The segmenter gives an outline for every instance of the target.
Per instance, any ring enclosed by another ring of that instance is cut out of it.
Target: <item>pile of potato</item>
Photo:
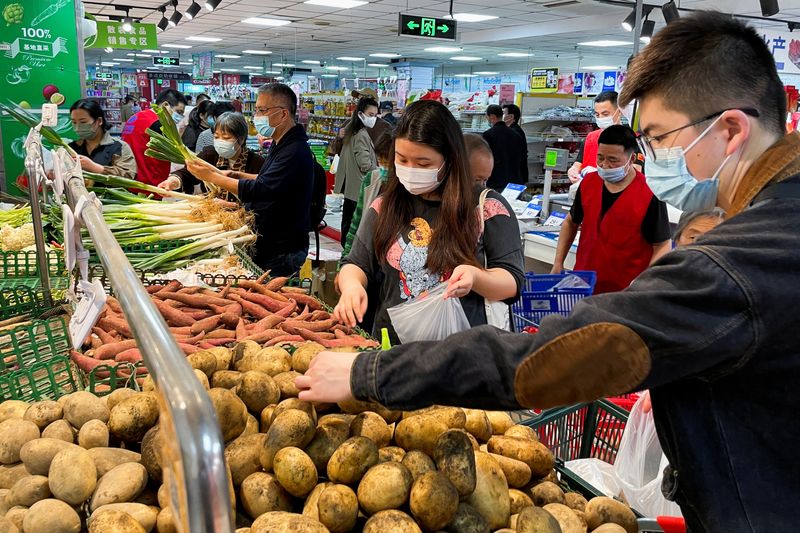
[[[588,502],[579,493],[564,493],[553,470],[554,458],[531,428],[514,424],[506,413],[438,406],[415,412],[392,412],[376,404],[352,402],[335,405],[315,405],[298,400],[293,378],[306,371],[311,359],[324,348],[311,342],[303,345],[292,354],[279,347],[264,348],[247,340],[230,349],[221,347],[194,353],[187,358],[210,397],[220,421],[238,532],[341,533],[351,531],[374,533],[450,532],[457,533],[515,532],[528,533],[637,533],[636,517],[628,507],[610,498],[595,498]],[[0,533],[94,533],[175,532],[176,526],[162,463],[158,399],[149,377],[142,393],[122,388],[103,398],[81,391],[53,401],[36,402],[6,401],[0,405]]]

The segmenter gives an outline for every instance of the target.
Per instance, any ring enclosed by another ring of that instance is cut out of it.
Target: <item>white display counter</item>
[[[528,232],[523,235],[524,250],[526,271],[538,273],[549,273],[552,267],[555,257],[558,238],[558,232]],[[574,269],[577,249],[578,236],[568,252],[564,266],[567,269]]]

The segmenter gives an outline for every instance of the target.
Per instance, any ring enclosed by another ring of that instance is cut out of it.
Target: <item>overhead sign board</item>
[[[180,62],[179,58],[175,57],[160,56],[158,57],[152,57],[153,65],[160,66],[179,66]]]
[[[399,14],[398,35],[422,38],[439,39],[455,41],[456,37],[457,22],[455,20],[404,14]]]
[[[554,93],[558,91],[559,68],[533,68],[531,70],[529,87],[531,92],[537,93]]]
[[[92,37],[86,47],[89,48],[106,48],[134,50],[154,49],[158,47],[157,36],[156,24],[135,23],[131,24],[132,28],[128,31],[124,30],[122,22],[108,21],[97,21],[97,32],[96,36]]]

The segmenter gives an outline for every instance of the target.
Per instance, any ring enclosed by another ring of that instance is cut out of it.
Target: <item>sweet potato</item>
[[[285,307],[286,303],[265,295],[258,293],[250,293],[244,292],[240,296],[248,301],[255,303],[259,305],[273,313],[277,312]]]
[[[137,348],[131,348],[120,353],[114,358],[118,362],[122,362],[135,363],[142,360],[142,356],[140,352]]]
[[[182,293],[166,293],[164,298],[178,301],[192,307],[201,308],[206,308],[210,305],[226,306],[232,303],[230,300],[206,294],[201,295],[197,294],[194,295]],[[157,295],[161,296],[161,292]]]
[[[247,300],[236,294],[231,294],[230,297],[242,306],[243,311],[260,320],[261,319],[265,318],[272,313],[260,305]]]
[[[220,323],[220,316],[212,316],[207,318],[199,320],[192,325],[190,329],[191,334],[195,335],[202,332],[207,333],[212,331],[218,328]]]
[[[287,277],[275,277],[265,284],[265,289],[272,291],[278,291],[282,289],[288,281],[290,279]]]
[[[174,326],[190,326],[194,324],[195,320],[179,310],[171,307],[165,304],[160,300],[154,299],[153,302],[160,313],[168,323]]]
[[[275,328],[278,325],[286,319],[278,314],[273,314],[260,320],[254,324],[250,334],[252,334],[271,329]]]
[[[132,338],[133,336],[132,332],[126,321],[120,318],[113,317],[108,315],[98,321],[98,326],[107,331],[115,330],[127,338]]]
[[[116,342],[116,339],[106,331],[98,327],[93,327],[92,332],[100,338],[104,345],[109,344]]]
[[[296,335],[285,335],[272,339],[265,344],[265,346],[273,346],[281,343],[302,342],[305,340],[303,337]]]

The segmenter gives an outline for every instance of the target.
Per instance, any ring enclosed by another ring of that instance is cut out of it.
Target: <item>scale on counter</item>
[[[569,151],[564,149],[552,148],[549,147],[545,149],[544,166],[545,174],[542,203],[541,219],[546,220],[550,214],[550,201],[553,171],[567,172]]]

